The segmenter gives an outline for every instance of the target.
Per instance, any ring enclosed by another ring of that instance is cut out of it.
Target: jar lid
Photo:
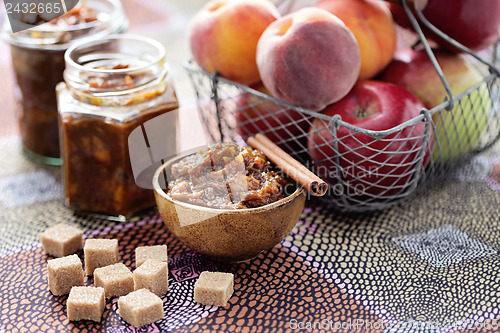
[[[76,22],[76,24],[67,23],[59,18],[53,21],[25,30],[19,32],[13,33],[8,20],[6,20],[3,26],[1,35],[4,40],[13,45],[26,48],[53,50],[65,50],[76,41],[92,38],[101,38],[111,34],[123,32],[128,26],[128,21],[122,6],[120,0],[87,0],[84,4],[85,8],[95,11],[95,19],[87,22]],[[66,15],[72,11],[69,11]]]
[[[153,39],[137,35],[119,34],[100,39],[87,40],[73,44],[65,53],[65,64],[64,79],[73,96],[81,101],[86,101],[91,104],[101,106],[114,106],[141,103],[163,94],[167,86],[166,80],[169,67],[165,60],[165,49],[162,44]]]

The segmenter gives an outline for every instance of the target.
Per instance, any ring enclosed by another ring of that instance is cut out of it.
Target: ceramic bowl
[[[254,257],[262,251],[270,249],[282,241],[291,231],[296,224],[304,208],[306,195],[303,189],[299,187],[290,195],[278,201],[261,207],[245,209],[215,209],[191,204],[175,200],[160,186],[164,175],[169,175],[171,165],[185,156],[180,156],[168,161],[158,168],[154,176],[153,181],[156,202],[161,216],[168,229],[179,239],[193,250],[219,261],[234,262],[243,261]]]

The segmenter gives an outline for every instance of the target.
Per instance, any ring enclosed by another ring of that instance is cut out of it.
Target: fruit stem
[[[357,105],[355,113],[356,118],[365,118],[369,116],[368,112],[364,109]]]

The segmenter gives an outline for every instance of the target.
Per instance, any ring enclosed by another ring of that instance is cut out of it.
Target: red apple
[[[478,89],[474,91],[460,103],[457,102],[455,108],[450,112],[446,111],[435,113],[434,117],[436,142],[432,156],[434,162],[438,163],[451,161],[459,158],[475,148],[486,125],[492,105],[487,86],[484,82]],[[425,50],[418,50],[406,49],[397,52],[393,60],[382,74],[381,79],[401,86],[410,91],[421,100],[426,108],[430,109],[442,103],[447,93]],[[482,81],[483,77],[473,66],[465,61],[463,57],[442,51],[435,50],[434,53],[453,94],[457,95]]]
[[[422,12],[426,19],[440,30],[449,36],[472,50],[477,51],[484,49],[494,44],[500,37],[500,0],[423,0],[422,3],[423,8]],[[406,28],[412,28],[410,23],[402,6],[395,4],[389,4],[390,8],[394,18],[397,23]],[[435,41],[435,42],[451,51],[455,52],[459,51],[442,39],[428,30],[424,29],[425,34]]]
[[[315,118],[309,132],[308,147],[318,175],[334,183],[338,174],[343,179],[342,190],[353,197],[388,196],[404,193],[417,170],[424,167],[429,160],[429,149],[427,148],[423,158],[419,159],[425,137],[425,125],[422,121],[412,126],[407,126],[391,134],[379,134],[370,135],[358,133],[343,126],[337,128],[338,147],[340,170],[334,164],[335,153],[332,134],[328,122]],[[322,113],[329,116],[340,115],[343,121],[360,128],[375,131],[383,131],[388,130],[418,116],[423,106],[417,98],[405,89],[390,83],[375,81],[359,81],[345,98],[325,109]],[[338,184],[332,187],[337,188]]]
[[[308,116],[292,109],[288,109],[269,100],[262,98],[250,93],[242,93],[236,100],[235,118],[236,118],[236,132],[245,139],[250,136],[260,133],[264,134],[271,140],[276,143],[284,150],[293,155],[300,151],[305,151],[307,146],[307,133],[309,126]],[[253,89],[270,96],[269,92],[261,82],[259,84],[252,86]]]

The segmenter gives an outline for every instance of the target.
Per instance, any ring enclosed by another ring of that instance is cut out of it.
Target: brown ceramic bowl
[[[185,156],[179,156],[165,163],[156,172],[153,179],[156,202],[161,216],[168,229],[179,239],[192,249],[219,261],[234,262],[247,260],[254,257],[262,251],[270,249],[282,241],[290,232],[297,222],[304,208],[306,195],[303,189],[299,187],[290,195],[276,202],[256,208],[231,210],[227,209],[214,209],[173,200],[160,186],[160,176],[170,172],[170,166]]]

